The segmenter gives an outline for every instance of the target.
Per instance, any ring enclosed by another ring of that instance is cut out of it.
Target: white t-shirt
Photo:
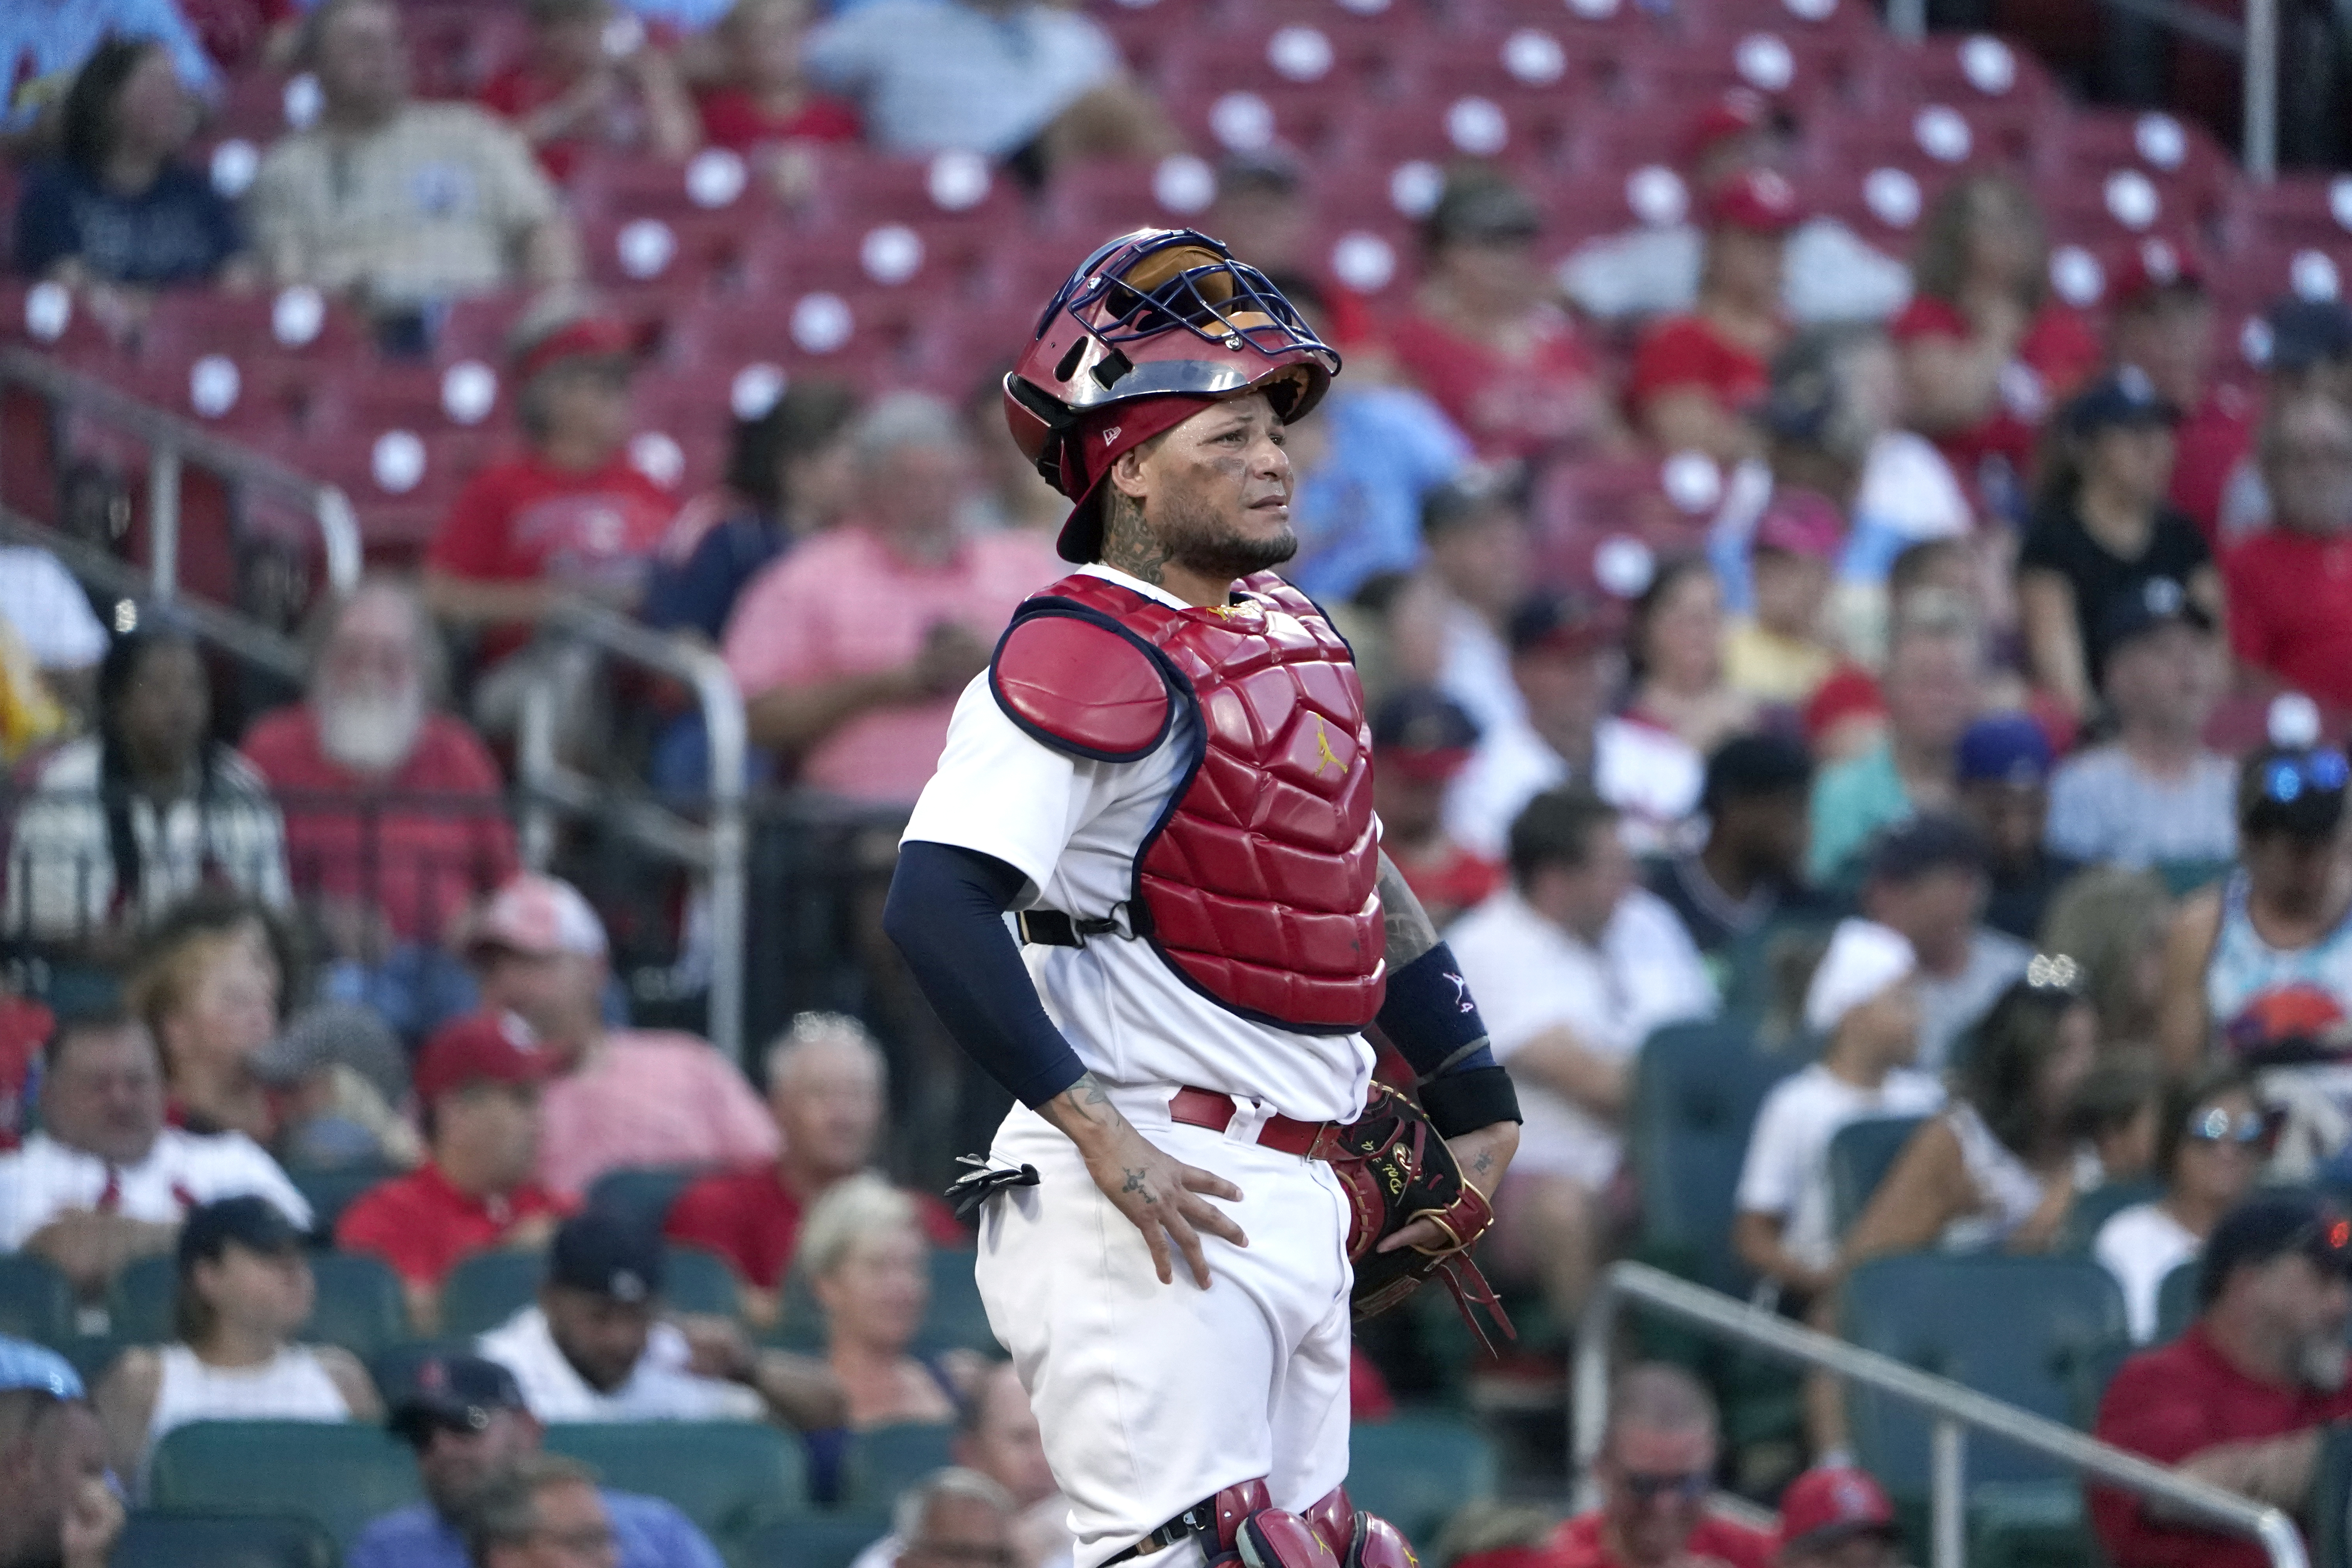
[[[23,641],[38,667],[44,669],[81,669],[100,662],[109,647],[109,638],[82,589],[51,553],[36,546],[0,546],[0,616]]]
[[[1783,1247],[1807,1267],[1824,1268],[1835,1260],[1838,1238],[1834,1236],[1826,1156],[1834,1133],[1851,1122],[1871,1117],[1920,1115],[1937,1110],[1944,1101],[1944,1088],[1933,1075],[1905,1068],[1894,1068],[1876,1090],[1851,1083],[1814,1062],[1774,1086],[1759,1110],[1738,1186],[1737,1209],[1781,1218]]]
[[[1196,722],[1185,706],[1158,751],[1137,763],[1097,763],[1065,755],[1025,733],[1000,708],[982,674],[968,686],[956,706],[939,770],[921,794],[902,839],[959,846],[1005,861],[1027,879],[1018,908],[1040,907],[1089,919],[1108,918],[1132,893],[1133,861],[1181,776]],[[1148,942],[1114,937],[1090,940],[1084,948],[1032,947],[1025,956],[1047,1012],[1089,1071],[1114,1086],[1193,1086],[1267,1102],[1279,1113],[1307,1121],[1349,1120],[1361,1106],[1369,1086],[1373,1055],[1360,1035],[1305,1035],[1252,1023],[1192,989]],[[1097,565],[1081,568],[1179,608],[1181,602],[1113,568]]]
[[[1594,731],[1592,789],[1622,814],[1628,843],[1643,854],[1673,847],[1676,829],[1696,810],[1704,781],[1704,761],[1679,737],[1611,715],[1601,720]],[[1489,859],[1502,857],[1513,820],[1533,797],[1570,781],[1570,764],[1522,720],[1487,731],[1447,793],[1444,809],[1447,832],[1457,843]]]
[[[2136,1343],[2148,1343],[2157,1333],[2159,1289],[2167,1275],[2200,1254],[2202,1243],[2158,1203],[2147,1202],[2118,1210],[2102,1225],[2093,1243],[2093,1257],[2116,1278],[2124,1298],[2131,1337]]]
[[[132,1165],[112,1166],[98,1156],[64,1144],[46,1131],[35,1132],[17,1151],[0,1157],[0,1252],[20,1248],[28,1237],[65,1212],[98,1210],[112,1182],[111,1211],[145,1223],[177,1224],[189,1206],[232,1196],[256,1194],[266,1198],[302,1231],[312,1226],[311,1208],[277,1163],[257,1142],[240,1131],[198,1134],[166,1126],[144,1159]]]
[[[525,1309],[503,1325],[478,1337],[478,1353],[508,1368],[515,1376],[530,1413],[542,1423],[759,1420],[766,1415],[764,1401],[750,1387],[689,1373],[691,1350],[682,1331],[670,1322],[655,1322],[645,1351],[623,1384],[607,1394],[588,1385],[556,1345],[542,1310],[536,1305]]]
[[[1506,1062],[1530,1039],[1562,1025],[1591,1053],[1630,1060],[1652,1031],[1663,1025],[1713,1014],[1717,1002],[1700,956],[1671,908],[1643,889],[1633,889],[1617,906],[1596,949],[1540,914],[1507,887],[1463,917],[1445,934],[1477,1003],[1497,1059]],[[1565,1175],[1596,1188],[1614,1176],[1622,1153],[1617,1127],[1522,1074],[1516,1087],[1524,1123],[1512,1170]]]

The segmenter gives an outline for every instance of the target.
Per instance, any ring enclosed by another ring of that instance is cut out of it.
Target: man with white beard
[[[247,731],[242,752],[270,788],[284,816],[290,881],[335,950],[330,989],[378,1006],[403,1033],[419,1037],[442,1018],[472,1005],[465,973],[440,948],[445,927],[473,902],[513,876],[519,862],[498,766],[478,737],[460,720],[434,707],[442,658],[436,633],[413,590],[392,579],[372,577],[322,612],[307,700],[267,714]]]

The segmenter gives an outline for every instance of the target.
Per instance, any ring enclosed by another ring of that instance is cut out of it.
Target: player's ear
[[[1106,476],[1108,482],[1128,499],[1140,502],[1147,493],[1147,486],[1142,475],[1142,468],[1150,453],[1157,448],[1158,442],[1144,443],[1123,453],[1116,459]]]

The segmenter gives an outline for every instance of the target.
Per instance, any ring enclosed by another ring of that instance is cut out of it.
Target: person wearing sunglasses
[[[1708,1512],[1719,1453],[1718,1416],[1712,1397],[1687,1372],[1660,1362],[1627,1367],[1612,1385],[1605,1434],[1593,1472],[1601,1500],[1598,1510],[1565,1521],[1544,1550],[1547,1568],[1766,1568],[1778,1546],[1775,1537]]]
[[[2281,1150],[2300,1163],[2324,1158],[2342,1146],[2352,1112],[2352,1095],[2324,1081],[2347,1055],[2346,1016],[2352,1014],[2352,861],[2342,853],[2342,829],[2351,770],[2340,752],[2271,747],[2252,754],[2242,766],[2238,795],[2240,863],[2221,886],[2187,899],[2168,942],[2158,1038],[2168,1074],[2190,1079],[2216,1050],[2215,1031],[2229,1056],[2264,1068],[2263,1094],[2273,1100],[2287,1094],[2301,1102]]]
[[[2115,1277],[2123,1293],[2133,1342],[2147,1344],[2158,1331],[2158,1298],[2163,1279],[2177,1268],[2198,1257],[2215,1224],[2252,1191],[2267,1152],[2273,1127],[2258,1103],[2248,1073],[2231,1064],[2213,1069],[2192,1083],[2173,1083],[2166,1090],[2158,1125],[2156,1171],[2165,1185],[2160,1197],[2119,1210],[2106,1220],[2095,1237],[2092,1256]]]

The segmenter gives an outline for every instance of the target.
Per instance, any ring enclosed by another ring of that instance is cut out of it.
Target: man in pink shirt
[[[706,1042],[682,1032],[611,1028],[604,1022],[600,1003],[608,971],[606,937],[600,921],[579,892],[562,880],[525,872],[500,888],[477,919],[469,948],[479,973],[483,1006],[520,1015],[558,1066],[543,1092],[538,1179],[557,1198],[576,1203],[600,1174],[618,1168],[670,1165],[741,1165],[773,1162],[780,1151],[775,1125],[742,1075]]]
[[[972,459],[963,433],[948,405],[921,394],[900,393],[883,398],[862,417],[852,437],[860,489],[848,521],[807,542],[756,578],[740,599],[727,629],[725,656],[747,700],[751,737],[793,764],[803,785],[867,805],[911,805],[936,767],[958,694],[985,668],[993,643],[1022,598],[1064,574],[1047,538],[1023,531],[968,532],[960,521],[971,495]]]

